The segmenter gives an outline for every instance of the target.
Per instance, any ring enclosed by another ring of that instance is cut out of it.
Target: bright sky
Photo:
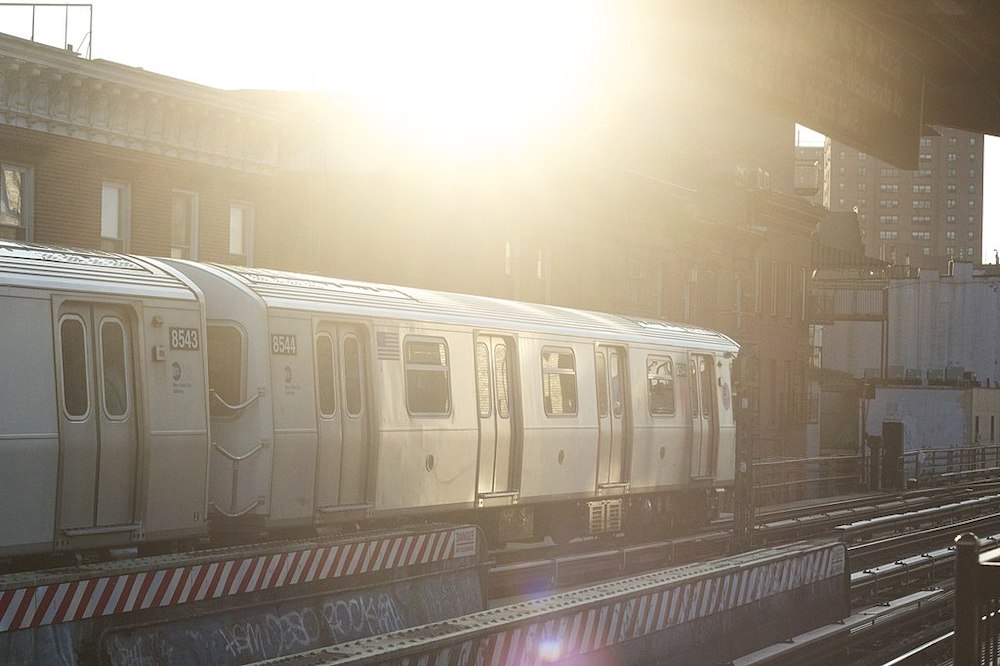
[[[91,56],[222,89],[246,88],[348,92],[360,94],[397,114],[391,121],[416,129],[439,147],[488,150],[526,136],[553,133],[570,114],[579,114],[597,88],[608,81],[614,29],[606,0],[504,0],[288,0],[264,3],[257,0],[92,0],[93,38],[88,37],[89,12],[83,7],[40,7],[35,10],[35,40],[56,46],[66,41],[83,51],[90,45]],[[984,261],[993,262],[993,251],[1000,243],[1000,139],[987,136],[984,160]],[[32,35],[32,13],[29,7],[0,7],[0,31],[24,37]]]

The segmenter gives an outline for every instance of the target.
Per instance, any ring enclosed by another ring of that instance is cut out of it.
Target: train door
[[[709,477],[714,474],[718,432],[714,396],[715,375],[713,357],[706,354],[690,354],[689,384],[692,427],[691,472],[693,478]]]
[[[599,436],[598,449],[598,487],[620,485],[625,482],[626,456],[628,448],[628,431],[627,416],[629,412],[627,383],[625,378],[626,354],[625,348],[601,345],[596,350],[596,374],[598,393]]]
[[[366,503],[370,443],[369,412],[367,401],[368,370],[366,360],[366,337],[362,329],[345,324],[321,323],[315,335],[315,354],[317,391],[318,441],[316,488],[316,505],[320,510],[346,506],[356,506]]]
[[[513,475],[516,450],[516,401],[514,394],[513,368],[515,364],[515,346],[512,338],[493,335],[477,335],[475,345],[477,400],[479,420],[479,465],[477,494],[482,495],[514,492],[516,480]]]
[[[66,303],[59,310],[56,348],[61,432],[59,525],[62,530],[79,530],[131,524],[135,518],[135,485],[138,460],[138,440],[133,363],[134,334],[131,319],[124,309],[101,304]]]

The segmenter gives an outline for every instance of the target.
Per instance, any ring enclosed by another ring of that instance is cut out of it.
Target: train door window
[[[608,392],[606,360],[605,353],[599,351],[596,355],[596,368],[597,388],[598,412],[600,416],[607,416],[609,403]]]
[[[492,402],[490,388],[490,367],[489,346],[484,342],[478,342],[476,345],[476,383],[478,410],[479,418],[489,418],[492,408]]]
[[[690,404],[691,414],[691,418],[697,418],[700,410],[699,405],[699,396],[696,378],[697,366],[695,361],[691,360],[688,367],[688,373],[689,377],[688,382]]]
[[[122,420],[129,412],[128,369],[128,351],[126,345],[124,327],[119,319],[105,319],[100,326],[101,373],[102,391],[105,415],[112,420]]]
[[[362,398],[363,390],[362,381],[360,343],[354,335],[349,335],[344,337],[343,346],[343,357],[345,389],[344,399],[346,412],[349,416],[356,417],[360,415],[362,410]]]
[[[406,394],[408,412],[414,415],[448,415],[450,411],[450,377],[447,344],[442,338],[406,338],[404,345]]]
[[[326,333],[320,333],[316,338],[316,373],[318,386],[319,404],[320,414],[328,419],[336,414],[336,374],[334,356],[334,345],[332,337]]]
[[[210,401],[213,415],[218,415],[217,410],[225,405],[219,404],[219,400],[230,405],[236,405],[242,402],[244,362],[244,336],[240,329],[231,325],[215,325],[207,327],[207,344],[209,389],[219,399]]]
[[[87,338],[83,320],[74,316],[68,316],[63,318],[60,324],[60,345],[64,408],[68,418],[72,420],[83,420],[89,411],[89,386],[87,360]]]
[[[176,190],[171,193],[171,258],[197,260],[198,214],[198,199],[196,193]]]
[[[128,239],[130,216],[130,188],[128,184],[124,183],[104,182],[102,186],[101,233],[101,250],[123,252],[128,251]]]
[[[670,416],[675,414],[674,383],[674,376],[672,359],[668,357],[647,357],[647,380],[650,414],[654,416]]]
[[[712,378],[711,365],[703,358],[699,359],[700,381],[700,385],[702,394],[701,399],[703,414],[705,418],[711,417],[712,407],[712,398],[711,394],[712,388]]]
[[[543,400],[546,414],[550,416],[573,415],[577,414],[577,387],[574,355],[571,350],[542,349],[542,360]]]
[[[495,379],[497,397],[496,399],[498,414],[500,418],[509,418],[510,414],[509,397],[509,390],[507,354],[507,348],[505,344],[497,344],[494,349]]]
[[[617,352],[611,352],[610,357],[611,399],[612,408],[614,417],[621,417],[623,412],[623,402],[621,393],[622,389],[622,373],[621,358]]]

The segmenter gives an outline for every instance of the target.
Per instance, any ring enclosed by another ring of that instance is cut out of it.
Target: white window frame
[[[171,215],[170,220],[171,228],[171,250],[170,255],[174,258],[184,258],[192,260],[198,260],[199,200],[198,193],[193,191],[177,189],[173,189],[171,195]],[[174,199],[178,196],[190,197],[190,214],[189,245],[185,246],[175,245],[173,242],[173,213]],[[182,253],[187,250],[186,256]]]
[[[244,201],[234,201],[230,203],[229,226],[229,251],[230,257],[247,266],[253,266],[254,216],[254,205]],[[242,211],[240,236],[239,240],[242,245],[242,253],[233,252],[236,235],[234,227],[234,211]]]
[[[101,222],[101,249],[107,251],[128,252],[130,248],[131,208],[131,188],[129,183],[114,181],[104,181],[102,185]],[[117,191],[117,236],[106,235],[105,223],[107,198],[105,194],[110,191]]]
[[[16,171],[22,173],[20,197],[20,224],[16,226],[4,224],[0,224],[0,238],[12,238],[18,240],[33,241],[34,172],[32,167],[14,163],[0,161],[0,179],[6,171]],[[0,183],[0,206],[5,206],[6,190],[5,183]]]

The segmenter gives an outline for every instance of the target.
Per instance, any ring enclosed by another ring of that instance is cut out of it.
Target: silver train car
[[[739,345],[722,334],[688,326],[548,306],[255,269],[162,260],[192,281],[204,296],[212,440],[209,491],[210,515],[215,526],[249,526],[266,531],[307,527],[325,529],[383,519],[457,516],[480,523],[495,542],[663,529],[677,523],[706,522],[713,492],[734,482],[735,436],[731,370]]]
[[[193,538],[206,533],[209,431],[203,299],[196,287],[179,273],[158,262],[142,258],[0,241],[0,426],[0,553],[2,557],[128,546],[143,542]]]

